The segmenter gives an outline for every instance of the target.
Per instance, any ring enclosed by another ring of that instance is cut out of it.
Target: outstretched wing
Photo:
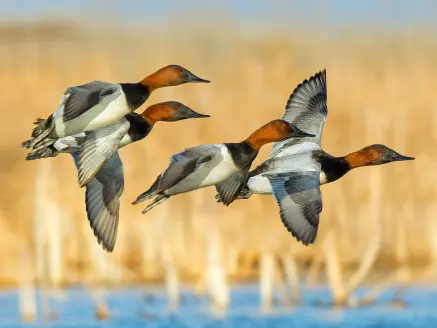
[[[87,216],[91,227],[98,241],[107,251],[112,252],[114,248],[116,240],[118,228],[120,201],[124,188],[124,175],[123,164],[118,154],[117,150],[103,166],[92,180],[87,184],[86,189],[85,197]],[[78,153],[72,154],[76,164],[78,163]]]
[[[62,97],[60,105],[63,106],[63,121],[66,122],[76,118],[95,106],[100,105],[98,106],[106,107],[109,103],[111,101],[121,95],[121,87],[117,84],[108,83],[99,81],[95,81],[83,85],[71,87],[66,90]]]
[[[78,163],[78,179],[80,187],[85,186],[96,174],[99,170],[118,148],[120,141],[128,131],[130,125],[128,121],[124,118],[114,124],[94,131],[85,132],[85,137],[81,146]]]
[[[287,146],[308,141],[314,142],[320,145],[321,141],[321,136],[328,112],[327,107],[327,97],[326,74],[326,70],[316,74],[309,79],[304,81],[295,88],[288,101],[286,107],[286,111],[282,118],[284,120],[295,125],[300,129],[308,133],[316,135],[315,137],[303,138],[297,138],[286,140],[281,142],[277,142],[273,145],[273,149],[270,155],[272,157],[279,152],[280,149]]]
[[[299,241],[306,245],[314,243],[317,234],[319,222],[319,216],[322,210],[322,195],[320,190],[319,177],[319,171],[306,171],[304,172],[291,172],[287,173],[266,175],[271,184],[274,196],[280,208],[280,216],[283,223],[289,232]]]

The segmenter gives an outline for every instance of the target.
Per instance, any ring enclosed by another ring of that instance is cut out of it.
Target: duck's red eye
[[[178,105],[177,103],[175,106],[176,109],[179,109],[180,107],[179,103]]]
[[[384,150],[384,148],[380,148],[379,151],[381,154]]]
[[[182,72],[182,69],[180,68],[176,68],[176,70],[178,73]]]
[[[289,126],[285,123],[283,123],[284,128],[285,127],[287,127]]]

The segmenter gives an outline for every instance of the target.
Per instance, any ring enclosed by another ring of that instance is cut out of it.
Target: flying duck
[[[156,198],[142,211],[145,213],[174,195],[210,186],[215,185],[225,205],[229,205],[239,193],[241,188],[246,182],[250,166],[263,145],[271,142],[284,140],[293,137],[306,137],[311,135],[304,132],[288,122],[283,120],[275,120],[266,124],[254,132],[244,141],[237,143],[225,143],[209,145],[202,145],[187,149],[183,152],[173,155],[170,160],[169,166],[164,172],[160,174],[150,188],[139,196],[132,204],[137,204],[152,197]]]
[[[387,146],[379,144],[372,145],[342,157],[335,157],[328,154],[321,149],[321,138],[328,111],[327,105],[326,72],[325,70],[316,74],[296,87],[288,100],[285,113],[282,119],[315,136],[288,140],[275,143],[269,159],[250,172],[248,181],[239,194],[238,199],[248,199],[253,193],[260,194],[273,194],[280,208],[280,216],[283,223],[290,233],[299,241],[306,245],[314,243],[317,234],[319,222],[319,216],[322,210],[322,196],[319,185],[335,181],[351,170],[358,167],[384,164],[396,161],[414,160],[414,158],[401,155]],[[221,195],[217,193],[218,202],[222,201]]]
[[[208,83],[209,81],[198,77],[186,69],[178,65],[169,65],[148,76],[137,83],[112,83],[96,81],[81,85],[68,88],[63,95],[58,110],[50,115],[47,119],[37,119],[34,124],[37,125],[32,132],[32,138],[22,143],[24,148],[37,148],[52,145],[57,139],[87,131],[94,130],[117,123],[123,117],[139,108],[148,98],[153,91],[159,88],[178,85],[190,82],[199,82]]]
[[[178,102],[170,101],[151,105],[142,114],[132,113],[125,116],[117,126],[125,126],[125,133],[105,133],[110,127],[78,134],[58,139],[55,143],[47,147],[35,150],[27,156],[32,160],[47,157],[53,157],[61,153],[71,153],[80,174],[85,170],[89,177],[89,181],[86,185],[85,201],[88,220],[99,243],[106,250],[112,253],[116,240],[119,217],[120,200],[124,187],[124,177],[123,164],[118,153],[118,149],[145,138],[150,132],[157,121],[171,122],[194,118],[205,118],[210,116],[201,114]],[[105,160],[93,163],[94,157]],[[91,165],[91,169],[86,166]]]

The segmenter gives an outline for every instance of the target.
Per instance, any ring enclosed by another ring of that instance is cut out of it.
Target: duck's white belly
[[[54,114],[56,134],[60,137],[68,136],[86,131],[90,131],[113,124],[129,113],[131,112],[123,92],[119,96],[108,103],[101,103],[93,107],[81,115],[67,122],[63,122],[63,117],[64,105],[62,105]]]
[[[215,157],[210,161],[200,165],[198,169],[187,177],[174,186],[168,189],[164,194],[173,195],[190,191],[214,185],[225,180],[238,170],[229,153],[226,146],[223,145],[221,151],[222,158],[219,156]]]
[[[121,148],[131,143],[132,143],[132,139],[130,137],[128,133],[126,133],[121,140],[119,144],[118,148]]]
[[[322,185],[328,183],[328,179],[326,175],[323,171],[320,171],[319,179],[320,181],[320,185]]]
[[[272,190],[270,182],[268,178],[262,175],[257,175],[259,176],[251,177],[248,181],[247,186],[253,193],[258,194],[272,194]],[[320,185],[322,185],[327,183],[327,178],[324,172],[320,171],[319,180]]]
[[[258,176],[252,177],[249,179],[247,185],[252,192],[258,194],[272,194],[272,190],[270,182],[265,176],[259,175]]]

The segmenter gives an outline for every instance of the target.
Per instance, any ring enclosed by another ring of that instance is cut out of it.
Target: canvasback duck
[[[208,145],[202,145],[187,149],[183,152],[173,155],[170,160],[169,166],[156,180],[148,190],[140,195],[132,204],[137,204],[145,200],[156,197],[143,211],[143,214],[165,201],[171,196],[210,186],[215,185],[225,205],[229,205],[239,193],[247,178],[250,166],[263,145],[271,142],[284,140],[293,137],[305,137],[310,135],[283,120],[274,120],[261,127],[240,143],[227,143]]]
[[[98,242],[107,252],[112,252],[115,245],[118,227],[120,200],[124,187],[124,177],[123,164],[118,153],[118,149],[144,138],[149,134],[156,122],[171,122],[194,118],[206,118],[210,115],[200,114],[178,102],[171,101],[151,105],[142,114],[130,113],[121,120],[128,122],[128,129],[124,135],[118,134],[118,139],[114,140],[114,134],[106,134],[98,130],[79,134],[58,139],[53,145],[27,155],[33,159],[56,156],[60,153],[71,153],[73,157],[78,170],[87,165],[88,160],[92,161],[92,157],[98,153],[97,161],[103,157],[107,158],[98,170],[98,165],[92,165],[97,171],[89,175],[93,178],[86,185],[85,199],[87,216]],[[81,147],[86,140],[93,140],[83,148],[84,153],[81,152]],[[118,143],[118,147],[107,146]],[[85,156],[85,163],[81,162]],[[110,147],[114,152],[108,151]],[[93,137],[89,138],[90,133]]]
[[[271,157],[249,173],[249,178],[246,185],[242,189],[237,199],[248,199],[253,193],[260,194],[273,194],[280,208],[280,217],[285,226],[297,240],[306,245],[314,243],[317,234],[319,222],[319,216],[322,210],[322,196],[319,185],[332,182],[340,178],[352,169],[364,166],[379,165],[395,161],[415,160],[414,158],[401,155],[384,145],[378,144],[372,145],[342,157],[335,157],[328,154],[321,149],[321,136],[328,112],[327,107],[326,70],[306,80],[295,89],[288,100],[283,119],[315,136],[311,137],[282,141],[274,144]],[[222,201],[219,193],[216,197],[219,201]]]
[[[112,83],[97,81],[78,86],[68,88],[63,95],[58,110],[50,115],[47,119],[37,119],[34,124],[37,125],[32,132],[32,138],[22,143],[22,147],[29,148],[50,145],[60,138],[104,127],[115,123],[123,117],[139,108],[148,98],[153,91],[159,88],[178,85],[190,82],[201,82],[206,83],[211,82],[198,77],[186,69],[178,65],[169,65],[148,76],[138,83]]]

